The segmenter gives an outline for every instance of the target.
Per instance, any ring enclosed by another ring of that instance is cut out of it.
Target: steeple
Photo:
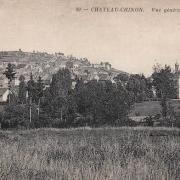
[[[177,98],[180,99],[180,74],[179,65],[176,61],[175,66],[175,79],[177,91]]]
[[[176,61],[175,66],[175,73],[179,73],[179,65]]]

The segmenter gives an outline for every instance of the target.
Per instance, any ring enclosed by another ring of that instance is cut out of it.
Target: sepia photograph
[[[0,180],[180,180],[180,1],[176,0],[60,0],[0,0]]]

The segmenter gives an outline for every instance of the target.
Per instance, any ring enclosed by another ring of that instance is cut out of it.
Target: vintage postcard
[[[176,0],[31,0],[0,0],[0,180],[180,180],[180,174],[180,42],[180,1]]]

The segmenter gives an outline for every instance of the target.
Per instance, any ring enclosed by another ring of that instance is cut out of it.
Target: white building
[[[9,93],[9,90],[6,88],[0,88],[0,102],[7,102]]]

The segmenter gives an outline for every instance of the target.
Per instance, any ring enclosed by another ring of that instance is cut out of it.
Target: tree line
[[[44,82],[40,76],[35,82],[32,73],[30,76],[29,81],[25,82],[25,77],[21,75],[19,79],[20,81],[18,93],[18,96],[13,98],[10,93],[8,100],[10,100],[5,109],[1,114],[1,123],[6,127],[30,127],[34,128],[43,127],[66,127],[89,126],[95,127],[107,125],[114,126],[132,126],[136,124],[127,117],[134,103],[150,100],[154,99],[153,87],[155,90],[157,99],[159,97],[162,108],[162,116],[167,117],[168,107],[167,103],[168,99],[176,96],[177,92],[174,79],[174,74],[169,66],[167,66],[160,68],[156,66],[151,77],[147,78],[142,74],[133,74],[129,75],[125,74],[119,74],[114,79],[115,83],[109,80],[100,81],[92,80],[85,83],[81,78],[75,77],[76,86],[72,88],[71,72],[67,69],[60,69],[57,73],[53,74],[52,79],[48,87],[45,86]],[[9,80],[9,89],[11,92],[11,82],[15,76],[15,72],[12,65],[9,64],[4,73]]]

